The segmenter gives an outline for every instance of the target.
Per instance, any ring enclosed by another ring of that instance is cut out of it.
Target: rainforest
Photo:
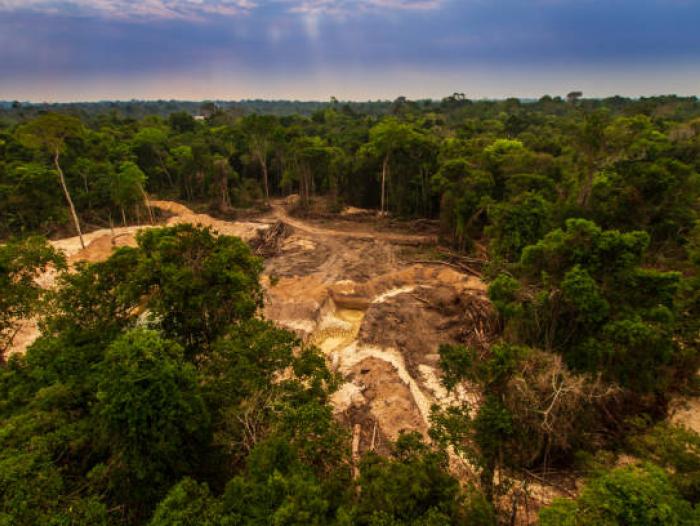
[[[434,99],[361,102],[226,101],[142,101],[59,104],[0,103],[0,525],[299,526],[698,525],[700,516],[700,100],[681,96],[588,98],[574,90],[566,96],[473,100],[461,93]]]

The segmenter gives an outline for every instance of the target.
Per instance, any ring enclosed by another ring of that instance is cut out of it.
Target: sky
[[[74,101],[142,99],[233,100],[252,98],[312,100],[366,100],[406,98],[439,98],[459,91],[469,98],[538,97],[545,94],[562,95],[577,89],[590,97],[668,94],[700,95],[700,0],[0,0],[0,100]]]

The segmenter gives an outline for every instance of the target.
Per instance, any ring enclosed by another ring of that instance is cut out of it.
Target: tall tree
[[[227,158],[218,156],[213,160],[213,165],[218,181],[218,192],[219,210],[223,212],[231,211],[231,203],[229,181],[233,176],[234,172]]]
[[[60,164],[60,157],[66,147],[66,140],[70,138],[76,138],[81,136],[83,132],[83,126],[79,119],[72,116],[53,113],[47,113],[22,126],[19,131],[19,136],[22,143],[29,147],[44,149],[52,156],[54,167],[56,171],[72,217],[74,225],[83,248],[85,247],[79,219]]]
[[[394,156],[398,150],[407,146],[417,138],[417,133],[412,126],[400,122],[394,118],[388,118],[371,128],[370,133],[369,142],[363,146],[363,151],[367,154],[381,158],[382,165],[381,182],[380,213],[384,214],[388,212],[389,208],[388,203],[388,185],[389,181],[391,164]]]
[[[276,124],[276,120],[273,116],[253,114],[243,119],[241,123],[247,136],[248,145],[251,156],[257,161],[261,168],[266,203],[269,203],[269,197],[270,193],[269,188],[268,159],[273,147]]]
[[[116,173],[111,182],[110,191],[113,202],[120,208],[123,223],[126,227],[126,220],[125,207],[131,205],[135,205],[142,201],[148,206],[148,201],[144,189],[143,190],[146,180],[146,176],[136,164],[132,162],[126,162],[121,165],[120,170]]]
[[[134,137],[132,141],[132,149],[139,154],[152,157],[161,171],[165,174],[171,189],[176,186],[171,173],[167,165],[168,155],[167,141],[168,137],[166,131],[160,128],[152,127],[147,127],[140,130]]]

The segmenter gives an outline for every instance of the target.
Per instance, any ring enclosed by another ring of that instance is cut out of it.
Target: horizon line
[[[9,99],[0,99],[0,104],[12,104],[16,102],[20,104],[39,105],[122,103],[138,102],[143,103],[173,102],[180,103],[202,103],[206,102],[219,103],[236,103],[259,102],[269,103],[280,102],[311,103],[332,104],[334,96],[325,99],[263,98],[225,99],[217,98],[189,99],[167,98],[142,98],[120,99],[64,100],[49,101]],[[684,95],[669,92],[650,95],[624,95],[618,94],[603,96],[586,97],[585,93],[579,100],[604,100],[612,98],[620,98],[634,100],[669,97],[684,98],[699,98],[700,94]],[[488,97],[470,98],[465,95],[465,100],[476,102],[494,102],[510,100],[529,101],[538,101],[545,97],[566,99],[566,95],[546,93],[538,97],[529,96],[519,97],[515,96],[507,97]],[[375,99],[336,99],[338,104],[349,103],[391,103],[405,96],[399,95],[392,99],[379,98]],[[405,97],[406,101],[417,102],[422,102],[426,101],[439,102],[461,92],[454,92],[441,98],[424,97],[414,98]]]

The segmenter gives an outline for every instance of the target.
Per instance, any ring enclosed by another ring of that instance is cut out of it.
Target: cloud
[[[249,12],[257,6],[255,0],[0,0],[0,12],[29,12],[53,15],[62,15],[97,16],[120,19],[196,19],[210,15],[234,16]]]
[[[430,10],[440,7],[447,0],[0,0],[0,12],[23,12],[69,16],[95,16],[113,19],[135,20],[144,19],[180,19],[199,20],[214,16],[235,16],[249,13],[260,7],[278,7],[282,14],[286,12],[308,16],[342,16],[380,11],[407,11]]]
[[[370,11],[387,10],[400,10],[404,11],[419,10],[430,10],[438,8],[443,4],[443,0],[281,0],[282,2],[291,4],[290,11],[295,13],[319,15],[345,15]]]

